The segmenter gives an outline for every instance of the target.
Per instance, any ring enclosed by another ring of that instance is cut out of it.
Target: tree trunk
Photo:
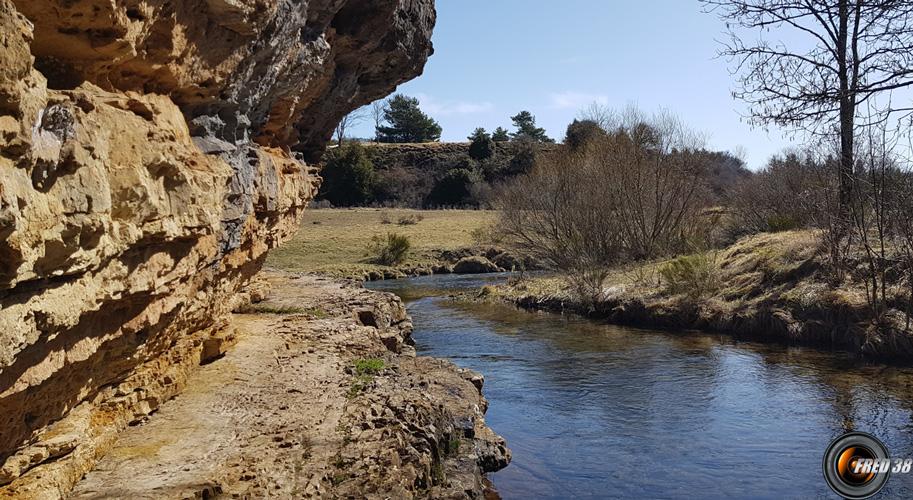
[[[852,93],[850,86],[850,71],[848,59],[848,45],[849,17],[848,0],[840,0],[838,8],[839,18],[839,28],[837,36],[837,51],[840,89],[839,104],[840,159],[839,166],[839,193],[838,222],[839,226],[845,226],[847,222],[850,206],[853,201],[854,177],[854,135],[855,97]]]

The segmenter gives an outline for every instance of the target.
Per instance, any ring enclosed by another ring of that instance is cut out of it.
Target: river
[[[867,431],[882,439],[894,457],[913,457],[913,369],[859,364],[844,355],[809,349],[737,341],[729,337],[689,332],[663,332],[601,324],[576,317],[521,311],[507,305],[470,303],[452,300],[448,295],[506,279],[497,275],[444,275],[369,283],[369,288],[394,292],[404,298],[415,325],[414,337],[418,354],[446,358],[485,375],[484,392],[490,403],[486,422],[505,438],[514,455],[510,466],[490,477],[504,499],[543,498],[835,498],[824,482],[821,471],[824,449],[833,438],[849,429]],[[878,498],[913,498],[913,476],[894,474]]]

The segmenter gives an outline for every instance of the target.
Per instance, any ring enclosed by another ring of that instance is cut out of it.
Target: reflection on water
[[[870,432],[883,439],[894,457],[913,457],[913,369],[855,364],[845,356],[805,349],[737,342],[729,338],[693,333],[677,334],[598,324],[583,319],[520,311],[506,305],[457,303],[446,296],[456,290],[477,288],[504,276],[436,276],[374,283],[370,287],[395,292],[404,298],[415,323],[414,337],[420,354],[449,358],[486,375],[485,394],[490,402],[487,423],[506,439],[513,452],[513,464],[491,478],[504,498],[632,497],[639,498],[834,498],[822,479],[821,459],[829,441],[849,428]],[[879,498],[913,498],[913,476],[894,475]]]

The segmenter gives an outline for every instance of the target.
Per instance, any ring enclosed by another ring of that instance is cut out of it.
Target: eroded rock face
[[[103,448],[112,430],[142,417],[178,391],[191,368],[199,362],[203,342],[223,329],[233,293],[260,268],[266,252],[297,228],[302,209],[315,192],[318,178],[306,162],[319,154],[336,121],[348,111],[392,91],[397,84],[418,74],[431,51],[430,35],[434,20],[433,0],[0,0],[0,423],[0,484],[9,483],[40,463],[69,453],[86,457],[68,473],[42,479],[65,484]],[[59,436],[77,436],[83,444],[58,446]]]

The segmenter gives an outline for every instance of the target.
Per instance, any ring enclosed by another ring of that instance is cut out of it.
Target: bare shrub
[[[309,208],[314,209],[329,209],[333,208],[333,204],[328,200],[322,199],[324,200],[315,200],[310,201]]]
[[[703,206],[705,156],[700,154],[701,141],[678,120],[666,114],[646,116],[633,108],[614,116],[606,137],[593,141],[584,148],[564,155],[541,158],[532,171],[504,189],[496,205],[502,210],[498,227],[509,243],[521,254],[568,273],[582,299],[596,301],[602,298],[602,285],[609,268],[619,263],[673,253],[685,248],[697,229],[697,218]]]
[[[896,192],[892,200],[888,205],[888,216],[893,222],[894,231],[893,240],[897,250],[897,254],[906,284],[907,292],[907,297],[904,311],[906,319],[905,329],[910,330],[911,311],[913,304],[913,178],[908,171],[905,175],[898,176],[895,186]]]
[[[850,225],[854,239],[862,249],[862,260],[864,264],[864,281],[867,298],[875,323],[880,324],[887,309],[888,299],[888,287],[897,281],[895,269],[898,259],[902,264],[907,258],[907,247],[910,212],[903,212],[899,207],[907,208],[910,184],[910,173],[896,152],[897,136],[882,122],[868,126],[857,140],[860,152],[854,177],[853,190],[855,194],[849,209]],[[909,302],[906,308],[909,315]]]
[[[424,216],[420,214],[409,214],[400,217],[397,221],[397,224],[402,226],[409,225],[413,225],[417,224],[421,221],[424,220]]]
[[[421,176],[411,169],[396,165],[380,171],[377,189],[377,197],[382,201],[397,206],[417,208],[421,207],[423,200],[432,189],[433,181],[429,176]]]
[[[765,168],[741,183],[732,195],[732,206],[738,217],[738,222],[746,232],[772,232],[796,229],[814,225],[820,219],[818,212],[825,204],[823,197],[827,188],[823,168],[809,152],[790,151],[782,155],[771,158]]]
[[[475,228],[470,231],[470,235],[473,245],[478,247],[485,246],[499,246],[504,242],[504,238],[496,226],[484,226]]]

